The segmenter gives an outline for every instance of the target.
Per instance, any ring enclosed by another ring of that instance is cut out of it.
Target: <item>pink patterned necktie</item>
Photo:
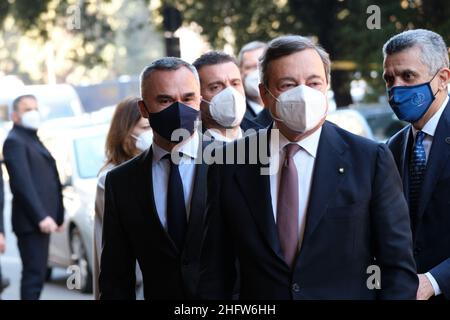
[[[284,147],[285,151],[285,159],[281,171],[280,185],[279,185],[277,209],[277,226],[280,243],[286,263],[292,268],[297,252],[299,240],[299,201],[298,197],[299,193],[299,187],[297,169],[294,162],[293,157],[301,148],[298,144],[290,143]]]

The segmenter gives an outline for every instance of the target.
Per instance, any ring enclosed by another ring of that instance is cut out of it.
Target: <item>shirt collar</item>
[[[322,125],[320,128],[313,133],[307,137],[297,142],[291,142],[279,131],[279,135],[278,152],[282,151],[285,146],[290,143],[296,143],[310,155],[315,158],[316,158],[320,137],[322,129]],[[275,135],[271,134],[271,143],[270,141],[271,147],[271,151],[275,151],[275,142],[272,138]],[[277,128],[276,123],[274,123],[272,130]]]
[[[196,159],[198,155],[199,141],[199,134],[195,130],[191,137],[185,142],[180,143],[175,146],[172,152],[180,152],[183,154],[183,158],[187,158]],[[153,158],[153,162],[158,162],[166,155],[170,153],[159,146],[155,143],[152,144]]]
[[[255,113],[255,114],[259,114],[264,108],[264,107],[253,101],[249,99],[247,99],[247,102],[250,107]]]
[[[447,105],[449,100],[449,96],[447,96],[445,100],[441,106],[438,110],[429,120],[424,126],[422,130],[421,131],[432,137],[434,137],[436,129],[442,114],[444,110],[446,105]],[[415,137],[418,130],[412,126],[411,125],[414,137]]]

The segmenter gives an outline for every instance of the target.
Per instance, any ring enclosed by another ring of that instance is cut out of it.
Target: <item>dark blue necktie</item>
[[[415,219],[417,214],[420,197],[421,193],[422,183],[424,178],[426,166],[426,155],[425,150],[423,145],[423,141],[425,137],[425,133],[421,131],[417,131],[416,137],[412,152],[410,164],[409,169],[409,201],[411,217]]]
[[[178,165],[172,161],[170,153],[163,158],[169,159],[170,169],[167,192],[167,219],[168,233],[180,251],[183,250],[187,226],[187,217],[184,196],[183,186]]]

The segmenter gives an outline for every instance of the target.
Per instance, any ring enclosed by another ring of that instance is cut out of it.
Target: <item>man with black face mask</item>
[[[389,102],[398,119],[412,123],[391,138],[388,144],[394,156],[403,181],[403,187],[409,206],[414,247],[414,255],[417,267],[419,282],[417,299],[424,300],[435,296],[450,299],[450,208],[449,204],[450,186],[450,106],[447,88],[450,79],[449,58],[446,44],[441,36],[431,31],[418,29],[404,32],[393,37],[384,45],[384,79],[388,90]]]
[[[193,66],[177,58],[167,57],[155,61],[145,68],[141,75],[141,99],[138,104],[143,117],[148,118],[154,134],[152,146],[141,155],[111,171],[106,177],[105,190],[105,205],[103,235],[103,248],[101,259],[99,282],[101,299],[135,299],[135,261],[137,260],[142,271],[144,282],[144,299],[184,299],[195,298],[198,275],[198,260],[200,255],[205,204],[207,165],[201,162],[202,141],[196,127],[200,108],[200,86],[197,72]]]

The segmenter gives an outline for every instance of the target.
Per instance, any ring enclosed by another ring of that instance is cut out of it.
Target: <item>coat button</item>
[[[297,283],[293,283],[295,284],[292,284],[292,290],[297,293],[300,291],[300,287]]]
[[[417,256],[421,250],[420,248],[414,248],[413,252],[415,256]]]
[[[184,266],[188,266],[190,262],[188,258],[183,258],[182,263]]]

